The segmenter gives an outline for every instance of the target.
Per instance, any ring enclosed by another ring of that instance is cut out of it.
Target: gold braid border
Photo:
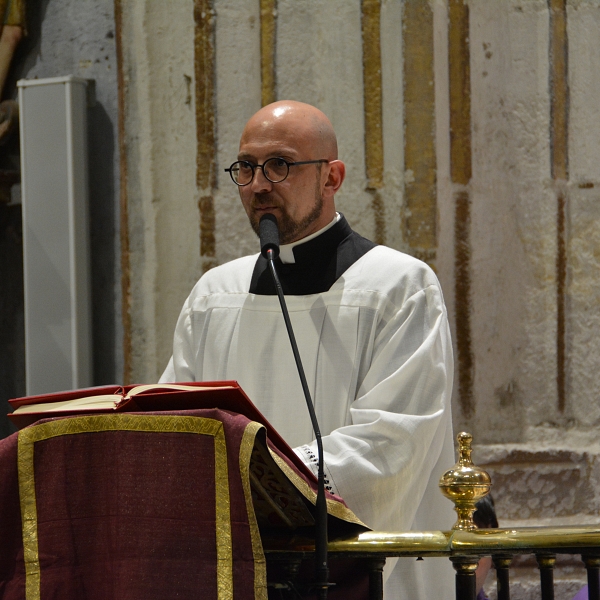
[[[316,505],[316,500],[317,494],[312,489],[309,484],[292,469],[289,466],[279,455],[269,448],[271,456],[293,485],[301,492],[303,496],[313,504]],[[328,513],[342,520],[360,525],[369,529],[352,511],[341,503],[331,499],[326,500]]]
[[[34,446],[36,442],[59,436],[83,433],[110,431],[129,431],[190,433],[214,437],[215,457],[216,524],[217,565],[217,582],[218,600],[233,600],[233,567],[229,487],[226,444],[223,423],[214,419],[198,417],[151,415],[98,415],[57,420],[21,430],[18,435],[18,469],[26,582],[26,600],[40,600],[40,570],[38,548],[37,513],[34,471]]]
[[[245,429],[241,443],[239,459],[240,465],[240,470],[250,531],[252,548],[254,560],[254,596],[256,600],[267,600],[267,581],[266,562],[252,498],[250,479],[250,461],[253,448],[255,443],[256,435],[259,430],[264,429],[262,425],[256,422],[249,422]]]

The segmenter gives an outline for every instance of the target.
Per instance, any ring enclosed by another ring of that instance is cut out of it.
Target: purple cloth
[[[483,588],[478,592],[476,599],[477,600],[488,600],[488,598]]]
[[[588,585],[584,585],[579,591],[573,598],[572,600],[588,600]]]
[[[217,558],[216,461],[214,437],[206,435],[191,435],[182,430],[161,432],[120,430],[116,429],[55,436],[35,442],[35,489],[41,598],[103,600],[125,598],[135,600],[202,597],[214,598],[217,594],[216,562]],[[240,448],[249,419],[243,415],[215,409],[197,409],[186,411],[171,411],[158,414],[211,418],[223,423],[225,434],[231,537],[232,579],[236,599],[254,598],[255,568],[261,556],[254,556],[249,518],[240,465]],[[18,468],[18,433],[0,441],[0,600],[23,600],[26,596]],[[366,562],[332,560],[332,575],[338,584],[330,594],[331,600],[363,600],[368,598],[369,575]],[[293,470],[310,485],[315,485],[301,471]],[[279,455],[293,468],[292,460],[284,454]],[[307,581],[311,581],[314,570],[308,569]],[[153,412],[136,416],[144,420]]]

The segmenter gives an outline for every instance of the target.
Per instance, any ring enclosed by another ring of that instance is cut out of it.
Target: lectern
[[[237,411],[193,406],[211,404],[211,393],[190,391],[172,394],[169,404],[177,410],[139,412],[93,411],[88,414],[39,420],[0,443],[0,600],[42,600],[46,598],[104,600],[113,598],[131,600],[196,598],[236,600],[296,597],[310,598],[310,568],[304,578],[302,564],[285,562],[267,566],[262,538],[285,541],[314,535],[315,479],[273,430],[270,425],[242,414],[256,408]],[[339,565],[332,570],[344,579],[331,591],[330,598],[366,598],[368,571],[359,564]],[[331,539],[367,529],[337,496],[328,495]]]

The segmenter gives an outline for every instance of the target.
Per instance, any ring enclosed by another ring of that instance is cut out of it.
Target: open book
[[[209,391],[213,392],[218,389],[234,389],[234,385],[222,385],[215,386],[205,385],[197,386],[178,384],[144,384],[127,388],[120,387],[109,393],[104,393],[107,388],[91,388],[79,390],[75,393],[78,397],[71,398],[72,393],[66,392],[41,396],[34,396],[15,399],[9,401],[14,410],[10,417],[14,419],[24,414],[58,413],[62,414],[68,412],[82,413],[112,410],[118,411],[124,409],[138,395],[146,393],[153,394],[171,391]],[[47,417],[56,416],[52,414],[48,414]]]
[[[95,414],[98,413],[125,412],[169,411],[216,408],[242,414],[251,420],[264,424],[269,438],[278,446],[287,444],[251,401],[235,380],[194,382],[166,384],[152,384],[121,386],[117,385],[96,387],[12,399],[8,401],[14,411],[7,416],[19,430],[44,418]]]

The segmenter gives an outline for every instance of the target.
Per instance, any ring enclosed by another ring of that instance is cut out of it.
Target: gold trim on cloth
[[[259,529],[255,513],[250,482],[250,461],[255,442],[257,432],[265,427],[256,422],[250,422],[246,427],[241,441],[239,458],[240,472],[243,488],[250,531],[251,541],[254,560],[254,595],[256,600],[267,600],[267,580],[266,561],[264,553]]]
[[[303,494],[303,496],[313,504],[316,504],[316,494],[307,482],[294,471],[279,455],[269,448],[272,457],[280,468],[297,489]],[[351,510],[338,501],[326,499],[328,513],[340,519],[363,526],[369,529]]]
[[[30,433],[34,428],[19,431],[18,446],[18,472],[22,525],[22,530],[26,584],[25,596],[27,600],[40,600],[40,572],[37,530],[37,509],[35,492],[34,471],[33,446],[35,439],[26,439],[34,437]]]
[[[37,513],[34,470],[34,443],[63,435],[109,431],[130,431],[188,433],[213,436],[214,440],[215,456],[216,530],[217,562],[217,586],[218,600],[233,600],[233,567],[229,487],[226,444],[223,424],[218,420],[201,417],[166,415],[98,415],[64,419],[53,421],[21,430],[18,435],[18,466],[19,486],[22,520],[24,556],[26,579],[26,600],[40,600],[40,570],[38,548]]]

